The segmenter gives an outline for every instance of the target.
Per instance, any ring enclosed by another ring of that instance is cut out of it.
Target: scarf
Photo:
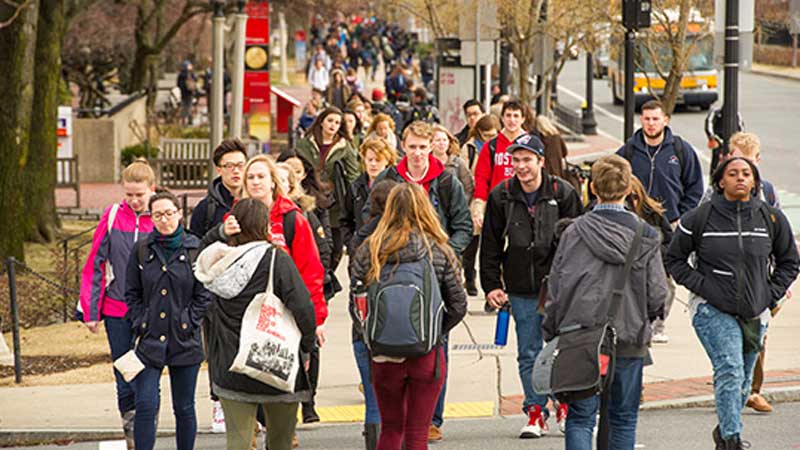
[[[171,259],[172,254],[179,250],[184,240],[184,230],[183,226],[179,224],[178,228],[172,233],[168,235],[161,234],[156,228],[153,233],[155,244],[164,252],[165,258],[167,260]]]

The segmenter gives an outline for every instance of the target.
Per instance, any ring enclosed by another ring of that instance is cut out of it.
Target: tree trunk
[[[31,123],[38,125],[31,129],[28,161],[25,170],[25,199],[26,241],[51,242],[55,237],[55,232],[60,225],[55,208],[56,160],[57,138],[56,134],[57,124],[58,92],[61,73],[61,53],[64,30],[64,0],[40,0],[40,5],[37,30],[34,76],[35,88]]]
[[[151,49],[143,43],[137,43],[137,45],[133,61],[130,70],[130,74],[126,91],[130,93],[136,92],[145,89],[147,85],[148,73],[148,61],[152,55]]]
[[[23,240],[25,236],[23,216],[24,206],[23,174],[27,163],[32,106],[34,94],[33,68],[36,43],[36,28],[38,8],[36,0],[27,8],[7,27],[0,32],[0,59],[6,67],[4,82],[0,84],[0,128],[0,193],[0,257],[12,256],[22,260],[24,256]],[[12,16],[15,8],[0,2],[0,20],[6,20]]]

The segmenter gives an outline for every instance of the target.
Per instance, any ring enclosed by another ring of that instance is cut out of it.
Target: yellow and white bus
[[[689,22],[686,39],[687,45],[696,40],[695,46],[688,59],[680,84],[677,103],[689,106],[696,106],[706,110],[718,99],[718,75],[713,63],[714,53],[714,40],[711,34],[703,32],[703,23]],[[663,94],[666,82],[657,72],[656,67],[644,43],[646,33],[664,33],[664,28],[655,25],[649,29],[642,31],[637,39],[637,49],[635,57],[634,89],[635,103],[637,109],[645,102]],[[622,104],[624,100],[624,36],[620,33],[616,33],[610,38],[608,78],[614,104]],[[672,53],[668,45],[654,49],[663,71],[668,74],[671,63]]]

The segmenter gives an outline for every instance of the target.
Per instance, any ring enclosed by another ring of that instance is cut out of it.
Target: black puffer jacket
[[[773,307],[797,277],[800,260],[790,225],[781,211],[776,209],[765,210],[760,199],[754,198],[747,202],[729,201],[716,192],[711,199],[711,209],[704,229],[695,223],[699,207],[683,215],[670,246],[666,260],[667,268],[676,281],[721,311],[747,319],[755,318],[768,307]],[[693,268],[686,262],[693,251],[697,256],[697,269]],[[695,233],[703,233],[699,240]],[[773,230],[771,239],[769,229]]]
[[[361,213],[369,197],[369,179],[367,174],[363,173],[348,187],[343,207],[343,213],[339,223],[343,233],[343,241],[351,255],[355,253],[356,247],[352,246],[351,242],[357,232],[364,223],[363,217]]]
[[[534,217],[529,213],[524,193],[516,176],[497,185],[489,194],[481,237],[480,260],[480,272],[481,284],[486,294],[495,289],[504,289],[507,293],[528,297],[537,296],[542,279],[550,272],[550,266],[555,250],[555,228],[559,219],[576,217],[582,213],[582,204],[575,190],[569,182],[549,175],[543,170],[543,178],[535,208]]]
[[[461,272],[456,262],[457,258],[450,248],[443,249],[433,244],[433,265],[440,284],[440,288],[445,307],[445,311],[442,324],[443,334],[447,333],[459,323],[466,314],[467,306],[467,298],[461,277]],[[354,288],[359,281],[366,285],[365,279],[370,268],[370,254],[368,240],[357,251],[350,263],[350,272],[351,288]],[[409,238],[407,245],[388,260],[387,264],[416,261],[424,257],[427,250],[423,240],[413,233]],[[352,298],[350,304],[351,317],[355,317]]]

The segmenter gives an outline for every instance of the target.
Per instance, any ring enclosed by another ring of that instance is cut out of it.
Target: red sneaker
[[[557,403],[556,414],[556,419],[558,426],[559,431],[564,435],[566,431],[566,423],[568,411],[568,405],[564,403]]]
[[[528,410],[528,422],[521,430],[519,438],[524,439],[538,438],[548,433],[549,429],[544,418],[543,412],[540,406],[534,405]]]

